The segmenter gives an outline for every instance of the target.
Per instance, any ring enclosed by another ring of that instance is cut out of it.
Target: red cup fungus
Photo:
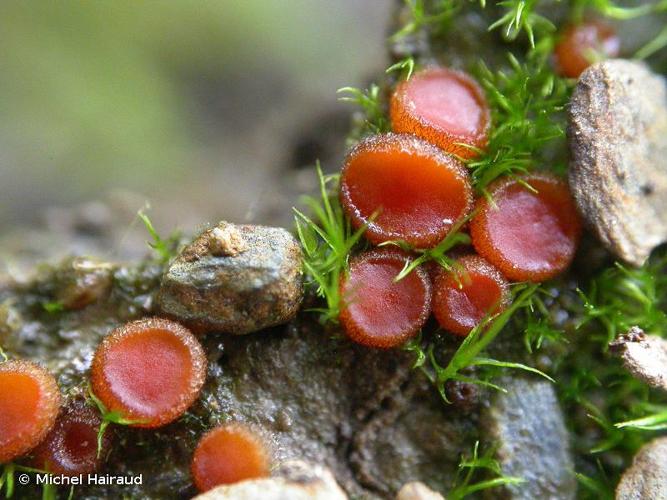
[[[352,258],[347,275],[341,278],[340,288],[342,305],[339,319],[346,334],[351,340],[370,347],[383,348],[391,348],[399,345],[416,335],[429,317],[431,304],[431,285],[427,271],[420,266],[399,281],[394,280],[411,258],[399,249],[384,248],[367,251]]]
[[[469,225],[473,244],[478,253],[497,268],[510,280],[540,282],[554,277],[564,271],[573,260],[581,230],[581,222],[567,184],[552,175],[535,173],[525,176],[521,179],[506,178],[495,182],[488,188],[492,202],[483,197],[478,200],[475,215]],[[523,183],[530,185],[533,189],[528,189]]]
[[[490,124],[490,111],[482,90],[472,78],[463,72],[441,67],[431,67],[416,73],[410,79],[400,82],[391,98],[390,107],[390,116],[393,132],[411,133],[428,141],[448,152],[463,158],[472,158],[477,156],[477,151],[464,145],[472,146],[477,149],[482,149],[486,146],[488,131]]]
[[[98,469],[101,461],[97,451],[97,441],[98,433],[102,420],[97,411],[82,400],[78,399],[71,401],[60,413],[54,426],[47,436],[33,452],[33,465],[37,468],[57,474],[70,476],[91,473]],[[103,439],[103,450],[108,448],[110,444],[108,432]]]
[[[465,336],[485,319],[501,312],[508,307],[511,300],[508,283],[498,270],[481,257],[474,255],[468,255],[457,260],[452,271],[441,269],[433,284],[433,312],[438,322],[442,328],[456,335]]]
[[[199,442],[194,453],[191,465],[191,471],[196,487],[202,492],[207,491],[219,485],[230,484],[245,480],[269,476],[270,459],[266,448],[260,437],[246,426],[234,423],[216,427],[204,435]]]
[[[564,31],[555,48],[555,60],[558,71],[564,76],[571,78],[577,78],[590,65],[598,60],[617,57],[620,51],[620,40],[613,27],[599,21],[589,21],[581,24],[569,26]]]
[[[455,223],[469,214],[472,207],[472,189],[467,170],[462,163],[423,140],[408,135],[387,134],[370,137],[359,143],[348,155],[341,176],[341,203],[356,229],[366,225],[365,237],[375,245],[390,240],[402,240],[415,247],[422,248],[433,247],[445,237]]]
[[[57,384],[53,376],[40,366],[31,362],[20,360],[11,360],[0,363],[0,463],[6,463],[29,452],[44,438],[53,426],[59,411],[61,399]]]
[[[114,330],[102,341],[95,354],[92,366],[91,381],[93,392],[110,412],[117,412],[124,419],[132,421],[131,426],[150,428],[166,425],[181,416],[197,398],[205,380],[207,362],[202,346],[188,329],[176,322],[158,318],[149,318],[128,323]]]

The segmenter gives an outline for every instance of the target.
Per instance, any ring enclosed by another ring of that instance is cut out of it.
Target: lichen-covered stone
[[[521,499],[566,499],[575,498],[577,485],[574,474],[574,465],[570,450],[569,437],[553,385],[549,382],[541,380],[517,378],[504,378],[499,384],[506,389],[507,393],[498,393],[492,401],[485,418],[486,424],[487,440],[498,447],[496,455],[504,475],[524,478],[524,483],[505,486],[506,497],[516,500]]]
[[[608,60],[590,66],[581,76],[573,93],[570,105],[568,133],[572,158],[569,173],[570,185],[580,211],[607,249],[617,257],[631,264],[640,265],[645,262],[653,248],[667,240],[667,101],[667,89],[664,78],[651,72],[644,63],[624,60]]]
[[[667,390],[667,340],[655,335],[646,335],[641,328],[634,326],[626,334],[620,335],[610,344],[610,350],[620,356],[626,369],[636,377],[654,387]]]
[[[646,444],[641,448],[635,457],[631,466],[623,474],[616,490],[616,500],[636,500],[653,499],[658,500],[667,498],[667,437],[660,437]]]
[[[238,225],[222,222],[216,226],[203,232],[175,258],[164,274],[157,298],[157,304],[163,313],[180,321],[198,331],[215,331],[236,334],[245,334],[289,321],[297,313],[303,297],[302,272],[302,251],[294,237],[284,229],[249,225]]]
[[[284,463],[273,473],[273,477],[243,481],[235,484],[220,486],[198,496],[194,500],[302,500],[347,500],[347,496],[336,482],[330,470],[322,466],[312,465],[295,460]]]

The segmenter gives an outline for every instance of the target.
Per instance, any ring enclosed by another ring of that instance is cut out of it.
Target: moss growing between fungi
[[[270,464],[269,454],[260,436],[247,427],[240,424],[230,424],[215,428],[204,435],[199,442],[193,456],[191,467],[191,471],[195,484],[200,491],[207,491],[219,485],[235,483],[244,480],[268,476]]]
[[[544,164],[541,162],[544,140],[552,135],[552,129],[546,127],[546,118],[558,124],[558,109],[568,100],[562,95],[556,93],[553,98],[549,99],[549,89],[558,88],[563,79],[556,77],[551,70],[550,65],[547,66],[548,71],[537,73],[537,69],[542,67],[527,63],[523,49],[529,46],[523,42],[523,36],[520,44],[505,46],[517,55],[517,65],[521,65],[520,69],[512,67],[495,66],[496,61],[490,58],[485,60],[493,70],[493,74],[498,76],[498,80],[491,82],[502,94],[494,98],[489,91],[488,95],[489,101],[493,101],[494,117],[498,116],[498,111],[505,102],[507,107],[503,107],[504,119],[494,120],[498,127],[499,132],[489,144],[487,153],[483,153],[478,161],[483,162],[479,166],[471,165],[471,170],[476,178],[475,185],[479,192],[483,192],[490,180],[509,173],[515,175],[523,169],[531,169],[534,165]],[[192,434],[192,430],[185,420],[181,423],[167,428],[165,432],[141,433],[147,437],[146,441],[141,443],[146,452],[136,454],[148,457],[157,450],[160,457],[167,456],[167,465],[158,465],[153,463],[151,458],[145,458],[146,462],[140,465],[135,462],[135,453],[140,446],[134,447],[135,443],[128,442],[122,451],[127,452],[121,459],[123,463],[118,465],[127,466],[128,470],[134,466],[136,471],[141,468],[145,471],[149,470],[153,473],[159,471],[163,480],[151,481],[151,484],[145,486],[145,490],[141,488],[128,492],[129,496],[162,496],[155,493],[155,488],[171,488],[171,491],[184,491],[187,486],[185,476],[176,468],[177,474],[173,474],[171,470],[166,470],[162,467],[169,467],[173,463],[178,467],[177,460],[171,460],[175,454],[168,451],[162,456],[162,452],[166,450],[181,449],[181,446],[173,446],[174,439],[181,442],[185,433]],[[451,355],[449,348],[454,342],[451,338],[445,341],[450,343],[444,346],[436,345],[431,352],[435,351],[437,358],[433,358],[443,363],[442,376],[438,375],[438,380],[446,380],[448,375],[459,373],[463,376],[471,374],[466,368],[482,361],[489,365],[490,361],[481,357],[485,347],[489,345],[486,340],[498,334],[500,328],[489,324],[489,328],[470,335],[464,340],[470,343],[460,343],[464,347],[452,358],[451,369],[444,364],[449,362]],[[332,258],[326,260],[321,257],[322,254],[327,255],[328,249],[320,253],[316,242],[311,248],[318,252],[318,258],[324,265],[317,268],[318,273],[326,278],[331,276],[326,272],[331,269],[340,270],[342,275],[347,264],[347,255],[356,253],[359,247],[355,247],[353,239],[347,231],[347,222],[344,217],[340,217],[342,222],[337,226],[346,230],[340,231],[341,239],[333,240],[333,246],[329,240],[321,246],[327,245],[333,249],[328,255],[336,255]],[[530,26],[535,16],[535,6],[541,2],[510,1],[494,8],[494,12],[500,11],[504,12],[515,6],[515,19],[510,14],[500,25],[508,26],[508,38],[510,34],[509,27],[513,30],[524,30],[528,32],[526,26]],[[455,57],[466,63],[473,63],[477,56],[472,48],[472,53],[468,52],[458,53],[458,46],[454,47],[447,46],[444,39],[436,39],[433,48],[427,37],[432,34],[427,31],[425,45],[429,54],[440,58],[443,54],[438,53],[438,43],[446,46],[448,51],[456,52]],[[602,395],[595,394],[591,400],[609,402],[611,394],[620,393],[619,385],[610,379],[608,384],[604,382],[600,391]],[[233,365],[251,365],[258,366],[253,361],[262,359],[261,356],[253,354],[250,358],[233,359]],[[586,352],[587,356],[582,356],[582,375],[592,373],[589,369],[593,357]],[[601,463],[619,463],[618,457],[622,454],[615,454],[601,453]],[[282,335],[270,335],[266,342],[269,342],[268,354],[264,359],[272,359],[272,340]],[[428,4],[429,8],[438,8],[437,6],[450,2],[416,2],[409,2],[416,6],[420,4]],[[548,366],[559,371],[558,382],[561,387],[563,379],[562,366],[556,363]],[[568,408],[570,414],[581,413],[581,407],[578,402],[572,404],[572,408]],[[431,335],[431,332],[424,332],[424,343],[432,342],[433,338],[440,338],[436,335]],[[215,410],[213,403],[217,403],[220,399],[211,398],[211,404],[204,407],[208,411]],[[573,384],[572,394],[578,395],[582,394],[580,385]],[[562,291],[560,283],[553,284],[554,296],[556,296]],[[330,229],[324,228],[322,240],[329,238],[332,233]],[[451,471],[447,469],[456,469],[455,464],[450,467],[445,466],[441,468],[443,476]],[[319,376],[323,373],[329,374],[323,364],[314,364],[322,369],[317,371]],[[269,388],[262,386],[258,391],[259,395],[269,394]],[[301,431],[299,419],[295,419],[295,427],[298,427],[298,431],[294,433],[298,438]],[[454,19],[457,26],[465,21],[463,14]],[[605,324],[597,325],[590,331],[586,331],[585,334],[594,333],[596,328],[603,329]],[[466,487],[466,492],[470,491],[479,494],[478,489],[473,489],[477,485],[471,484],[471,488]],[[614,306],[610,308],[604,306],[604,315],[610,310],[617,312],[618,308]],[[608,367],[608,363],[599,363],[603,375]],[[232,398],[222,399],[225,403],[229,401],[236,405],[235,393]],[[477,9],[477,5],[472,3],[465,3],[465,8]],[[599,352],[600,346],[596,345],[591,347],[590,351],[594,353]],[[501,352],[506,345],[503,341],[495,352]],[[248,405],[244,404],[243,400],[238,400],[239,407],[246,409]],[[332,212],[337,215],[341,206],[334,206]],[[503,86],[503,76],[510,80],[508,85]],[[118,316],[105,318],[105,322],[114,321]],[[336,400],[340,401],[345,397],[336,392]],[[503,335],[517,333],[521,332],[512,332],[508,327]],[[521,322],[516,322],[517,329],[522,328],[525,323]],[[623,457],[629,456],[629,451],[625,448],[622,453]],[[473,15],[477,21],[482,20],[482,16],[477,16],[476,11]],[[306,440],[308,435],[312,437],[313,433],[301,433]],[[479,370],[484,376],[483,381],[489,380],[483,370]],[[586,441],[578,437],[577,442],[585,445]],[[256,353],[260,349],[245,349],[249,352]],[[230,357],[226,342],[225,357]],[[448,497],[456,498],[457,494],[449,492]],[[428,22],[432,17],[427,13],[424,17]],[[474,414],[470,420],[474,426],[476,422]],[[486,484],[495,484],[494,479],[488,480]],[[243,371],[239,375],[241,380],[247,372]],[[306,441],[305,447],[312,446],[311,441]],[[612,4],[605,0],[601,2],[596,4]],[[581,418],[593,422],[584,414]],[[619,442],[627,443],[628,439],[619,439]],[[487,460],[480,460],[480,464],[488,464]],[[387,455],[383,454],[379,460],[385,460]],[[456,416],[450,407],[449,415]],[[560,309],[554,307],[554,313],[559,313]],[[530,314],[526,308],[526,316],[534,313],[531,309]],[[476,39],[476,33],[472,33],[471,39]],[[508,316],[502,314],[499,322]],[[541,356],[536,358],[542,360],[549,356]],[[601,377],[590,377],[595,378],[594,382],[598,382]],[[270,393],[272,402],[276,393]],[[430,448],[430,443],[426,443],[425,450]],[[526,99],[513,99],[516,95]],[[246,415],[247,418],[255,418],[255,415]],[[619,419],[606,419],[610,422],[614,422]],[[327,286],[329,281],[319,281]],[[563,328],[560,323],[553,328]],[[380,116],[382,111],[382,106],[378,107]],[[100,490],[96,489],[92,494],[98,494]],[[48,318],[47,321],[55,321],[55,318]],[[517,295],[517,303],[522,303],[520,299]],[[310,242],[319,241],[312,237]],[[256,400],[246,398],[245,402]],[[636,411],[643,411],[648,408],[641,408]],[[593,4],[584,0],[583,4]],[[343,460],[349,459],[349,455],[341,459]],[[328,312],[335,309],[329,306]],[[72,313],[71,318],[79,317]],[[333,282],[338,285],[337,277]],[[548,150],[544,152],[545,156],[549,154]],[[502,366],[497,363],[490,366]],[[287,354],[287,359],[294,359]],[[391,431],[390,436],[397,435]],[[613,468],[617,468],[621,465],[614,465]],[[545,291],[545,287],[537,291]],[[61,330],[68,326],[60,326]],[[626,401],[630,398],[626,397],[622,399]],[[617,403],[610,406],[618,407]],[[303,376],[295,379],[302,380]],[[303,363],[310,367],[310,363]],[[66,321],[75,321],[68,318]],[[302,344],[289,344],[298,346]],[[246,411],[252,412],[254,410],[250,409]],[[404,456],[414,456],[416,455],[400,455]],[[650,401],[655,403],[655,398]],[[174,434],[174,429],[179,434]],[[421,456],[418,451],[416,456]],[[551,47],[547,50],[551,53]],[[553,290],[549,284],[549,290]],[[535,291],[535,287],[529,290]],[[120,317],[126,317],[121,313]],[[275,385],[279,385],[279,379]],[[304,400],[298,400],[300,404]],[[260,411],[256,407],[254,411]],[[486,475],[480,479],[486,479]],[[255,346],[251,343],[246,345]],[[641,301],[648,303],[652,301]],[[225,396],[230,393],[226,391]],[[289,402],[293,400],[288,397]],[[555,163],[548,163],[554,166]],[[455,231],[451,230],[450,235]],[[480,78],[480,83],[484,79]],[[145,293],[150,293],[150,289]],[[233,342],[238,342],[236,338]],[[317,358],[318,362],[322,358]],[[250,363],[245,363],[249,359]],[[650,402],[647,397],[646,402]],[[437,448],[434,443],[433,448]],[[501,131],[500,126],[504,127]],[[561,331],[556,333],[560,335]],[[329,360],[332,358],[323,358]],[[283,364],[277,366],[283,367]],[[266,417],[270,419],[271,415]],[[642,415],[634,415],[638,417]]]
[[[486,146],[490,120],[490,111],[482,90],[476,82],[465,73],[447,68],[433,67],[421,71],[398,85],[391,98],[390,109],[392,128],[394,132],[414,134],[447,151],[463,158],[471,158],[477,156],[479,151]]]
[[[539,282],[552,278],[567,269],[573,259],[581,230],[580,219],[566,183],[551,175],[543,174],[531,174],[518,179],[501,179],[488,188],[492,200],[485,198],[478,199],[475,215],[471,222],[471,237],[476,250],[511,280]]]
[[[33,452],[32,463],[36,468],[63,475],[74,475],[91,473],[98,469],[101,462],[97,449],[97,437],[102,421],[97,411],[82,400],[78,399],[70,402],[60,413],[53,428],[47,436]],[[103,451],[110,446],[110,438],[108,432],[103,439]]]
[[[157,318],[150,318],[129,323],[112,331],[102,342],[96,351],[92,367],[91,382],[93,392],[109,411],[132,423],[127,425],[150,428],[165,425],[181,416],[197,398],[205,380],[207,362],[202,346],[188,329],[173,321]]]
[[[387,348],[398,346],[417,334],[426,321],[430,313],[431,299],[431,284],[427,272],[419,267],[398,282],[396,278],[404,267],[410,264],[411,260],[409,256],[401,251],[392,249],[379,249],[362,253],[352,259],[348,275],[342,278],[340,286],[343,304],[340,315],[340,321],[348,337],[354,341],[370,347]]]
[[[385,134],[367,138],[356,146],[347,157],[341,176],[341,204],[356,228],[367,226],[365,235],[372,243],[377,244],[392,240],[402,240],[411,245],[420,248],[433,247],[441,241],[458,221],[468,215],[472,207],[472,190],[468,174],[464,166],[458,161],[427,142],[408,135]]]
[[[39,443],[53,426],[58,414],[61,399],[58,387],[53,376],[40,366],[31,362],[20,360],[13,360],[0,363],[0,463],[8,462],[27,453]]]
[[[598,20],[594,20],[575,25],[568,26],[561,35],[554,52],[557,70],[564,76],[571,78],[577,78],[590,65],[599,60],[617,57],[620,51],[620,40],[613,27]]]
[[[498,270],[481,257],[470,255],[457,260],[455,266],[451,272],[440,270],[434,281],[433,312],[441,327],[446,330],[456,335],[465,336],[485,319],[501,312],[506,309],[511,300],[511,296],[508,283]]]

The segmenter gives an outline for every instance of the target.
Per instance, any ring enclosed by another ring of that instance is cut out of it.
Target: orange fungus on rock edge
[[[91,379],[93,391],[109,410],[119,412],[123,418],[134,421],[135,427],[160,427],[180,417],[197,398],[205,380],[206,360],[202,346],[188,329],[177,323],[166,319],[150,318],[129,323],[116,329],[106,337],[96,351],[93,362]]]
[[[389,348],[397,346],[417,334],[428,318],[431,304],[431,286],[428,273],[420,266],[398,282],[393,281],[411,258],[406,254],[395,249],[378,249],[365,252],[354,257],[351,261],[348,275],[342,278],[340,287],[342,304],[340,315],[341,324],[348,337],[354,341],[367,346],[379,348]]]
[[[370,137],[359,143],[348,155],[341,176],[341,204],[355,227],[359,228],[367,224],[365,235],[372,243],[377,244],[391,240],[403,240],[418,248],[433,247],[445,237],[455,223],[469,214],[472,207],[472,190],[467,170],[460,162],[429,143],[409,135],[388,134]]]
[[[494,203],[482,197],[478,200],[475,214],[470,225],[472,241],[478,253],[501,271],[507,278],[518,281],[540,282],[554,277],[564,271],[570,264],[574,256],[581,230],[581,222],[567,184],[554,176],[543,174],[531,174],[520,179],[535,190],[529,189],[516,179],[502,179],[491,185],[488,192]]]
[[[478,155],[476,151],[463,145],[469,145],[482,150],[486,145],[490,119],[490,111],[481,88],[472,78],[465,73],[446,68],[432,67],[419,72],[398,85],[391,99],[390,114],[393,132],[411,133],[432,143],[444,150],[464,158],[472,158]]]
[[[16,360],[0,363],[0,463],[8,462],[25,454],[37,445],[46,435],[53,426],[59,410],[61,400],[57,384],[53,376],[40,366],[31,362]]]
[[[501,312],[509,305],[510,299],[509,284],[499,271],[482,258],[474,255],[459,258],[456,262],[456,266],[452,272],[442,269],[434,281],[433,290],[433,309],[435,317],[442,328],[457,335],[465,336],[486,318]]]
[[[207,491],[219,485],[236,483],[240,481],[268,476],[270,463],[269,455],[260,437],[247,427],[239,424],[228,424],[213,429],[204,435],[199,442],[195,451],[191,466],[191,471],[195,484],[200,491]]]

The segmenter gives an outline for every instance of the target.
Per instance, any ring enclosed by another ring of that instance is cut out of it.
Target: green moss
[[[165,264],[175,256],[180,240],[180,231],[174,231],[168,238],[162,238],[155,228],[152,222],[143,209],[142,209],[137,212],[137,217],[141,220],[152,239],[153,240],[146,243],[154,250],[157,261],[162,264]]]
[[[337,196],[331,192],[338,189],[338,176],[325,177],[318,162],[316,166],[319,183],[319,198],[304,197],[304,203],[313,214],[313,218],[294,208],[297,233],[304,251],[304,270],[308,283],[319,297],[325,299],[326,307],[316,309],[322,316],[323,321],[337,321],[340,305],[339,281],[341,276],[347,271],[348,259],[353,250],[357,247],[365,228],[354,231],[348,219],[344,214]]]
[[[468,457],[462,457],[459,466],[459,475],[453,487],[447,494],[447,498],[451,500],[459,500],[478,492],[495,488],[503,485],[520,484],[526,481],[522,478],[507,476],[502,473],[499,463],[493,457],[494,450],[491,448],[484,453],[480,455],[479,450],[479,440],[474,445],[472,456]]]
[[[617,263],[597,274],[578,291],[578,300],[570,304],[570,314],[578,318],[567,351],[557,362],[558,389],[568,416],[581,472],[586,479],[580,478],[586,497],[594,498],[597,493],[592,485],[612,491],[621,473],[639,448],[667,426],[667,396],[631,376],[616,357],[609,352],[609,342],[635,324],[649,333],[665,336],[667,320],[664,310],[667,306],[667,255],[662,250],[641,268],[632,269]]]

